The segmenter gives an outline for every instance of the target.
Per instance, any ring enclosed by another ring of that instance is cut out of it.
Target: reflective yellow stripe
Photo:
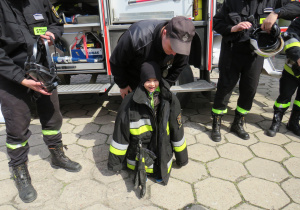
[[[294,104],[298,106],[299,108],[300,106],[300,101],[296,100],[294,100]]]
[[[128,163],[127,162],[127,167],[132,170],[136,169],[135,168],[135,166]]]
[[[115,148],[111,145],[110,146],[110,151],[112,154],[119,155],[125,155],[127,150],[128,149],[124,150],[120,150]]]
[[[168,162],[167,167],[168,165],[168,172],[169,174],[172,167],[172,165],[173,159],[171,158],[172,159]]]
[[[169,124],[169,120],[167,123],[167,129],[166,127],[167,135],[171,134],[170,133]]]
[[[144,133],[149,131],[153,131],[152,126],[150,125],[145,125],[143,126],[139,127],[141,128],[134,129],[130,129],[130,133],[133,135],[140,135]]]
[[[28,142],[28,140],[27,140],[24,142],[19,144],[15,144],[14,146],[14,144],[10,144],[6,143],[7,148],[15,150],[13,149],[16,149],[26,146],[26,145]]]
[[[299,76],[295,76],[293,71],[291,67],[290,67],[286,64],[285,63],[284,68],[288,73],[289,73],[297,78],[299,78],[300,76],[299,74]]]
[[[220,110],[212,108],[212,112],[216,114],[226,114],[227,113],[227,109],[223,110]]]
[[[267,18],[260,18],[260,24],[263,24],[263,21]]]
[[[288,108],[290,106],[290,102],[286,104],[281,104],[276,101],[275,100],[275,104],[274,105],[278,108]]]
[[[135,170],[136,161],[131,160],[127,159],[127,167],[132,170]],[[153,173],[154,169],[153,168],[153,163],[152,165],[148,167],[146,165],[145,168],[146,172],[149,173]],[[143,160],[144,162],[144,159]]]
[[[242,108],[238,106],[236,107],[238,108],[236,108],[238,112],[242,113],[243,114],[248,114],[249,112],[249,111]]]
[[[181,146],[177,147],[174,147],[174,151],[176,152],[180,152],[184,150],[187,146],[186,145],[186,140],[184,140],[184,142]]]
[[[285,45],[284,50],[285,51],[290,48],[293,47],[300,47],[300,42],[295,42]]]
[[[56,135],[61,132],[60,131],[60,130],[42,130],[42,134],[45,135]]]

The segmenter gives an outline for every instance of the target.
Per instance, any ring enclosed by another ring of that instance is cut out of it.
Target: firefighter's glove
[[[293,72],[296,77],[299,76],[300,76],[300,68],[297,63],[296,63],[292,65],[292,70]]]
[[[145,166],[148,167],[154,164],[156,158],[157,158],[155,154],[155,153],[148,149],[144,148],[142,148],[144,152],[144,154]],[[139,159],[139,149],[137,153],[138,161]]]
[[[135,168],[134,188],[134,189],[138,189],[140,185],[141,186],[141,190],[140,195],[141,198],[145,196],[146,192],[146,184],[147,176],[145,168],[145,161],[144,156],[145,152],[144,148],[140,147],[138,157],[139,161],[136,161],[137,164]]]

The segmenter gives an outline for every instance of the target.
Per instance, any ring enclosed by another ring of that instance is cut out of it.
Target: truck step
[[[103,93],[107,91],[107,89],[112,85],[109,83],[105,83],[107,84],[86,84],[68,85],[59,85],[58,88],[58,94],[73,94],[90,93]]]
[[[184,92],[196,92],[207,91],[211,91],[216,89],[216,86],[210,83],[205,80],[199,80],[194,82],[185,84],[184,85],[174,86],[171,87],[171,91],[175,93]],[[120,94],[120,90],[119,88],[115,83],[109,92],[108,91],[108,96],[119,96]]]

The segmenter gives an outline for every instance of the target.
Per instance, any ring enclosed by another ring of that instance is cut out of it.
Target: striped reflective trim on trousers
[[[186,147],[186,140],[184,135],[183,138],[179,141],[177,142],[171,141],[175,152],[179,152],[183,151]]]
[[[120,144],[113,140],[112,141],[110,147],[110,151],[112,154],[119,155],[125,155],[127,151],[127,147],[128,149],[129,144]]]
[[[289,102],[285,104],[277,103],[279,102],[275,101],[274,106],[276,106],[278,108],[288,108],[290,106],[290,102]]]
[[[28,140],[25,141],[25,142],[18,144],[10,144],[6,143],[7,148],[15,150],[13,149],[16,149],[26,146],[26,145],[28,142]]]
[[[132,170],[135,170],[136,161],[135,160],[131,160],[127,158],[127,167]],[[149,173],[153,173],[153,166],[154,168],[153,163],[152,165],[148,167],[146,165],[145,168],[146,172]]]
[[[62,131],[58,130],[42,130],[42,134],[45,135],[56,135],[60,133]]]
[[[167,164],[168,170],[168,172],[169,174],[172,166],[173,159],[172,156],[170,160]]]

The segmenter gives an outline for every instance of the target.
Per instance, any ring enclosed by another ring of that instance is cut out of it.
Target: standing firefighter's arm
[[[45,12],[47,16],[49,22],[47,26],[47,30],[52,33],[54,34],[55,38],[61,38],[62,35],[64,30],[63,23],[62,19],[59,16],[53,5],[48,1],[50,0],[44,0],[44,6]]]
[[[125,160],[127,149],[129,145],[130,130],[129,129],[129,98],[132,98],[130,97],[126,97],[123,101],[118,111],[117,117],[116,117],[114,130],[113,137],[110,147],[109,152],[108,165],[108,169],[111,170],[116,171],[116,172],[121,170],[123,165],[123,161]]]
[[[180,103],[178,99],[175,95],[172,94],[172,99],[169,122],[170,135],[170,139],[172,144],[176,159],[176,164],[179,166],[183,166],[187,164],[188,162],[188,154],[187,149],[186,140],[184,136],[184,131],[182,121],[181,108]]]
[[[300,36],[299,38],[300,32],[300,20],[298,17],[296,20],[292,22],[288,29],[284,34],[283,32],[283,38],[285,42],[285,45],[284,50],[288,58],[292,60],[296,63],[300,57]]]

